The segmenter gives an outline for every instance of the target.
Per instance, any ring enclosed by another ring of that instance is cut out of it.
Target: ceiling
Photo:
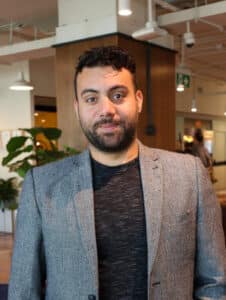
[[[168,3],[173,5],[181,9],[185,9],[189,8],[194,7],[195,3],[195,1],[193,0],[166,0],[167,3],[168,1]],[[198,6],[217,2],[218,2],[217,0],[196,0]]]
[[[226,82],[226,29],[222,32],[216,27],[219,25],[226,28],[226,14],[219,14],[208,19],[208,21],[217,25],[215,26],[200,21],[194,20],[190,22],[190,30],[195,34],[195,44],[192,48],[182,47],[183,34],[186,30],[186,23],[177,23],[164,26],[167,31],[175,37],[175,46],[178,51],[178,64],[183,62],[187,68],[190,68],[192,73],[198,76]],[[28,41],[37,38],[48,37],[54,35],[58,20],[57,4],[57,0],[20,0],[18,6],[18,0],[10,0],[6,1],[0,0],[0,46],[20,41]],[[205,0],[164,0],[179,10],[189,9],[194,7],[223,1]],[[157,21],[159,16],[171,13],[170,9],[165,9],[160,5],[156,5]],[[10,29],[10,22],[14,28],[13,37],[9,35]],[[0,63],[3,62],[0,57]]]
[[[20,0],[18,6],[18,0],[7,0],[9,1],[0,0],[0,46],[6,45],[20,41],[29,41],[35,38],[49,37],[55,34],[55,30],[58,21],[57,0]],[[13,37],[10,36],[10,26],[14,27],[13,28]]]
[[[11,20],[19,22],[29,22],[36,21],[39,19],[43,19],[48,18],[48,17],[53,15],[57,15],[57,0],[38,0],[40,1],[32,0],[20,0],[18,4],[18,0],[0,0],[0,8],[1,6],[0,15],[0,24],[9,23]]]
[[[201,19],[203,20],[194,20],[190,22],[190,31],[194,33],[195,43],[193,47],[189,48],[183,45],[183,35],[186,31],[186,22],[182,23],[176,23],[165,27],[169,33],[175,37],[175,47],[179,54],[177,58],[177,64],[184,63],[185,67],[189,68],[193,74],[200,77],[212,79],[226,83],[226,14],[217,14],[217,15]],[[194,8],[195,5],[200,6],[219,2],[223,1],[207,0],[167,0],[167,2],[175,6],[180,10]],[[165,9],[159,8],[157,15],[168,13]],[[223,31],[220,31],[218,27],[222,27]],[[211,24],[204,23],[205,21],[210,22]]]

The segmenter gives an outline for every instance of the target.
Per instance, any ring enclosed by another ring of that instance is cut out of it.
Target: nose
[[[108,116],[112,115],[111,116],[115,114],[116,110],[114,103],[107,97],[103,97],[102,101],[101,99],[100,115],[103,116]]]

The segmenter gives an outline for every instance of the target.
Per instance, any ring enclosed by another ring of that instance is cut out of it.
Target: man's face
[[[135,91],[133,81],[132,75],[126,68],[118,71],[109,66],[105,67],[100,67],[84,68],[77,78],[77,95],[78,99],[75,100],[75,109],[82,128],[89,141],[95,148],[105,152],[115,152],[127,149],[132,143],[136,137],[136,128],[138,120],[138,116],[141,111],[143,97],[141,91]]]

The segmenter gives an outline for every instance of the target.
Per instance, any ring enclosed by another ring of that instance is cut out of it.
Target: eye
[[[93,104],[97,102],[97,97],[91,96],[85,98],[85,102],[89,104]]]
[[[118,91],[113,93],[112,93],[111,97],[112,101],[117,102],[121,102],[125,97],[126,96],[125,93],[121,92],[122,91]]]

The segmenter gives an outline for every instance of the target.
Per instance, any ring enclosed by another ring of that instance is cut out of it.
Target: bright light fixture
[[[183,138],[184,143],[185,142],[192,143],[193,141],[193,137],[190,135],[184,135]]]
[[[191,112],[197,112],[196,101],[194,97],[192,100],[192,105]]]
[[[224,116],[226,116],[226,110],[224,113]]]
[[[24,75],[23,72],[20,72],[19,75],[19,79],[12,84],[9,88],[10,90],[19,91],[30,91],[34,89],[34,88],[31,83],[27,81],[24,79]]]
[[[118,14],[122,16],[128,16],[132,14],[131,5],[131,1],[129,0],[118,0]]]
[[[180,83],[179,85],[178,83],[176,90],[179,92],[183,92],[184,90],[184,84]]]

